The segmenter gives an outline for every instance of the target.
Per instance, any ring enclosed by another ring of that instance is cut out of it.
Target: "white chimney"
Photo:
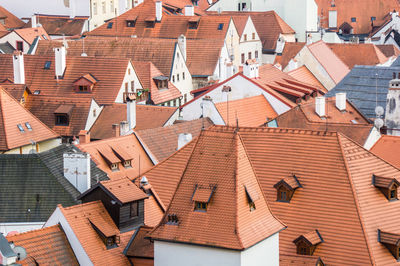
[[[336,96],[336,107],[341,111],[345,111],[346,109],[346,93],[337,93]]]
[[[185,16],[194,16],[194,6],[192,5],[186,5],[185,8],[184,12]]]
[[[64,46],[61,47],[55,48],[54,47],[55,55],[55,74],[57,78],[63,77],[66,66],[66,50]]]
[[[161,1],[157,1],[155,4],[156,10],[156,21],[159,22],[161,21],[162,17],[162,3]]]
[[[129,125],[127,121],[121,121],[120,124],[120,135],[122,136],[127,135],[127,134],[129,131]]]
[[[82,193],[91,187],[91,182],[90,156],[90,155],[86,153],[77,152],[73,153],[67,153],[63,154],[64,176],[80,193]]]
[[[32,28],[36,28],[37,26],[37,16],[36,15],[32,15],[31,20],[31,26]]]
[[[325,112],[325,97],[316,97],[315,104],[315,111],[320,117],[324,117],[326,115]]]
[[[183,34],[178,37],[178,44],[181,51],[183,55],[185,62],[186,60],[187,55],[186,51],[187,43],[186,38]]]
[[[204,96],[201,103],[202,113],[203,117],[211,117],[213,108],[212,105],[213,105],[213,101],[212,101],[211,97],[206,95],[207,96]]]
[[[255,62],[246,62],[243,66],[243,73],[246,77],[251,78],[258,78],[259,76],[258,63],[254,61]]]
[[[130,131],[136,127],[136,99],[127,98],[127,120],[129,128]]]
[[[178,140],[178,145],[177,150],[181,149],[184,146],[189,143],[192,139],[192,134],[188,133],[181,133],[180,135],[179,133]]]
[[[23,55],[21,51],[16,51],[13,55],[13,61],[14,79],[14,83],[17,84],[25,84],[25,77],[24,60]]]

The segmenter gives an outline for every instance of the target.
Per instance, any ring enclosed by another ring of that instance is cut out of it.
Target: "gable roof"
[[[304,65],[300,67],[288,72],[287,73],[294,78],[302,82],[304,82],[320,88],[323,92],[327,92],[326,88],[323,85],[312,73],[307,67],[307,66]]]
[[[398,152],[397,152],[400,147],[400,137],[398,136],[382,135],[380,139],[375,143],[373,147],[371,147],[370,151],[395,166],[399,168],[400,168],[400,157]]]
[[[21,105],[4,89],[0,87],[0,150],[5,151],[27,145],[31,145],[33,141],[37,143],[46,140],[58,138],[58,135],[44,124],[36,117]],[[23,128],[23,133],[17,126],[18,124]],[[32,129],[28,129],[26,122],[30,125]]]
[[[256,176],[239,135],[232,132],[220,132],[202,131],[191,154],[172,200],[162,221],[150,235],[154,239],[175,242],[179,242],[238,250],[244,250],[265,239],[285,228],[283,224],[273,216],[265,200]],[[210,202],[205,213],[193,211],[192,194],[195,187],[213,189]],[[246,188],[250,189],[259,196],[259,200],[253,200],[257,208],[251,212],[245,190]],[[167,224],[167,215],[177,215],[179,226]],[[199,167],[200,161],[203,167]],[[210,171],[214,174],[209,175]]]
[[[46,15],[42,14],[36,14],[37,23],[41,25],[49,35],[70,36],[78,36],[82,34],[84,28],[86,22],[87,24],[88,17],[77,17],[71,18],[68,16]],[[25,24],[25,28],[31,28],[31,21]]]
[[[149,129],[139,130],[135,132],[142,144],[145,145],[156,158],[159,163],[171,155],[177,150],[178,144],[178,138],[181,133],[190,133],[193,139],[199,135],[203,127],[206,129],[213,125],[212,121],[208,118],[203,118],[195,120],[191,121],[185,121],[179,122],[173,125],[164,127],[160,127]]]
[[[91,138],[96,139],[103,139],[110,138],[115,136],[112,129],[112,124],[120,124],[121,121],[127,121],[127,108],[126,104],[120,104],[116,103],[114,104],[105,106],[103,110],[100,114],[98,118],[90,130]],[[150,105],[146,105],[136,104],[136,126],[135,130],[141,130],[153,128],[163,127],[175,112],[177,108],[173,107],[155,106]]]
[[[22,101],[20,100],[24,98],[25,91],[28,95],[31,94],[30,90],[23,84],[5,83],[0,83],[0,90],[3,89],[7,91],[12,97],[18,101]]]
[[[8,29],[20,28],[21,27],[24,25],[24,22],[10,12],[2,6],[0,4],[0,17],[6,18],[5,19],[5,24],[4,26]]]
[[[311,53],[315,58],[321,65],[336,84],[340,82],[350,71],[350,70],[343,62],[330,48],[329,50],[329,46],[322,41],[318,41],[318,42],[307,45],[307,47]]]
[[[108,193],[112,195],[121,205],[127,203],[144,199],[149,197],[146,194],[127,178],[123,178],[119,179],[104,181],[100,181],[101,187],[108,191]]]
[[[393,56],[398,57],[400,55],[400,51],[395,45],[391,44],[385,44],[381,45],[375,45],[386,57],[390,57]]]
[[[17,264],[25,265],[40,264],[38,265],[51,264],[53,265],[60,264],[78,265],[78,262],[63,230],[60,225],[55,225],[49,227],[9,236],[7,236],[7,240],[17,246],[22,246],[27,252],[27,258],[23,260],[17,260]]]
[[[274,64],[280,64],[282,67],[284,70],[289,63],[291,59],[295,58],[295,57],[306,44],[303,42],[286,42],[281,55],[280,53],[276,56]]]
[[[24,40],[30,45],[32,45],[34,41],[37,37],[42,40],[50,39],[49,35],[47,33],[44,29],[43,27],[38,27],[34,28],[29,28],[15,29],[14,32],[16,33]]]
[[[364,43],[360,44],[331,44],[327,44],[332,51],[347,65],[350,70],[356,65],[374,65],[381,64],[385,63],[388,59],[381,51],[380,49],[373,44]]]

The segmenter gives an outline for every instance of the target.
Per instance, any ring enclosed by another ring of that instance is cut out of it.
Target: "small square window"
[[[397,197],[397,193],[396,189],[391,189],[390,192],[390,199],[396,199]]]
[[[107,26],[107,29],[112,29],[113,25],[113,22],[109,22]]]
[[[32,128],[29,122],[26,122],[25,124],[26,128],[30,131],[32,131]]]
[[[135,27],[136,21],[127,21],[126,24],[127,27]]]
[[[131,166],[131,160],[126,160],[128,161],[124,161],[123,164],[125,168],[130,168]]]
[[[195,202],[195,210],[198,211],[207,211],[208,204],[204,202]]]
[[[249,202],[250,211],[252,212],[253,211],[256,209],[255,203],[253,202]]]
[[[225,24],[221,23],[218,25],[218,30],[222,30],[224,25]]]
[[[51,63],[51,61],[46,61],[44,67],[44,69],[50,69]]]
[[[354,17],[352,17],[351,20],[351,22],[356,22],[356,18]]]
[[[376,17],[371,17],[371,21],[376,21]]]
[[[115,163],[111,164],[111,169],[112,171],[116,171],[120,168],[118,168],[118,163]]]
[[[23,132],[21,133],[25,132],[25,131],[22,126],[21,124],[17,124],[17,126],[20,132]]]

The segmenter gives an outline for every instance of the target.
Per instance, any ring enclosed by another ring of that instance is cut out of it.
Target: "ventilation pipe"
[[[325,115],[325,97],[317,97],[315,101],[315,112],[321,117],[325,117],[326,113]]]

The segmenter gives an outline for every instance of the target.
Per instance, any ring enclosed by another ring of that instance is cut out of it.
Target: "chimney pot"
[[[89,132],[85,130],[81,130],[79,133],[79,144],[83,144],[90,143],[90,134]]]
[[[317,97],[315,101],[315,112],[321,117],[325,117],[326,113],[325,115],[325,97]]]
[[[336,96],[336,107],[341,111],[345,111],[346,109],[346,93],[337,93]]]
[[[162,3],[161,1],[157,1],[155,6],[156,8],[156,21],[159,22],[162,20]]]

